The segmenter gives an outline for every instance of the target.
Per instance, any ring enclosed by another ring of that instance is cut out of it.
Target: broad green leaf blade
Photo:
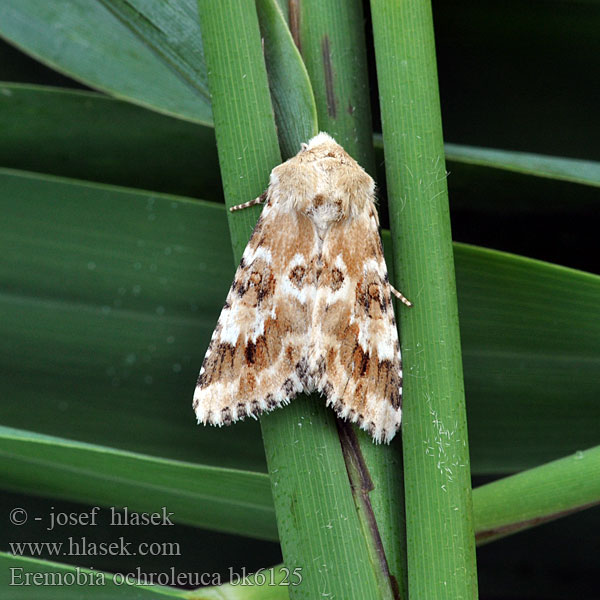
[[[264,47],[265,58],[279,141],[283,158],[286,159],[296,154],[299,149],[298,140],[307,141],[318,132],[316,107],[311,85],[302,59],[295,45],[280,8],[274,0],[257,0],[256,4]]]
[[[128,506],[130,510],[154,512],[167,505],[174,521],[264,539],[277,539],[277,535],[269,481],[264,474],[217,468],[161,459],[0,426],[0,453],[6,460],[2,464],[2,479],[4,488],[108,506]],[[600,503],[600,489],[597,474],[600,463],[600,451],[597,447],[474,489],[474,504],[477,540],[485,543],[564,516]],[[196,510],[200,502],[204,510]]]
[[[555,181],[565,181],[595,187],[600,187],[600,162],[522,152],[516,152],[492,148],[480,147],[449,143],[444,143],[445,153],[447,163],[452,164],[456,163],[481,167],[504,170],[531,176],[551,179]],[[375,149],[379,152],[378,159],[383,159],[383,138],[381,134],[374,134],[374,141]],[[450,177],[449,184],[453,183]]]
[[[190,398],[197,372],[233,274],[224,207],[185,199],[1,170],[0,185],[3,217],[0,234],[6,253],[0,271],[3,282],[1,332],[7,352],[1,354],[1,395],[12,400],[0,405],[3,424],[48,434],[100,444],[166,457],[255,470],[266,468],[255,422],[220,430],[195,427]],[[455,253],[474,471],[504,473],[525,469],[599,443],[596,424],[599,418],[597,370],[600,338],[600,279],[592,275],[473,246],[455,245]],[[383,233],[385,247],[391,249],[389,234]]]
[[[31,596],[31,591],[34,585],[36,591],[35,598],[53,600],[57,598],[56,589],[60,589],[60,598],[67,600],[82,598],[82,593],[87,598],[110,600],[114,598],[126,600],[165,600],[169,598],[178,598],[192,600],[285,600],[289,597],[285,580],[285,572],[278,566],[249,577],[242,585],[225,584],[211,587],[203,587],[192,591],[142,583],[137,584],[125,574],[116,574],[82,568],[64,564],[8,554],[0,551],[0,600],[28,600]],[[293,576],[288,580],[296,582],[298,578]],[[34,583],[37,572],[38,583]]]
[[[191,297],[206,301],[202,311],[218,310],[229,284],[231,259],[223,208],[179,198],[142,193],[5,171],[0,176],[3,205],[3,246],[13,249],[4,270],[2,336],[11,351],[1,355],[1,394],[12,401],[1,404],[3,424],[161,456],[254,470],[263,468],[260,443],[251,422],[220,430],[196,427],[189,407],[190,391],[214,322],[198,323],[198,311],[181,302]],[[455,250],[474,460],[480,472],[502,472],[524,469],[598,443],[597,371],[600,352],[600,277],[472,246],[456,245]],[[164,344],[166,315],[181,315],[168,326],[181,321],[172,344]],[[133,354],[142,358],[151,344],[157,345],[152,362],[127,364]],[[131,266],[143,280],[137,295],[132,292]],[[181,351],[191,352],[198,343],[198,358],[181,363]],[[296,418],[302,423],[311,412],[298,401]],[[35,478],[22,479],[32,492],[39,490]],[[384,232],[384,244],[391,253],[390,234]],[[136,227],[157,221],[165,227]],[[176,363],[182,366],[181,377],[171,369]],[[114,299],[120,300],[123,311],[114,310]],[[156,218],[149,221],[149,199]],[[209,261],[199,270],[199,255]],[[178,243],[195,251],[177,251]],[[293,405],[279,412],[282,416],[293,409]],[[123,215],[122,219],[109,218],[110,213]],[[169,275],[167,287],[159,280]],[[152,385],[143,381],[150,373]]]
[[[525,469],[600,443],[598,395],[600,391],[600,277],[590,274],[526,258],[460,244],[455,246],[455,256],[469,421],[470,441],[478,472],[504,472]]]
[[[576,511],[585,509],[600,503],[600,445],[589,450],[577,452],[573,455],[476,488],[473,494],[475,521],[478,542],[485,543],[552,520],[563,517]]]
[[[96,93],[22,84],[0,83],[0,125],[3,135],[0,139],[0,165],[7,167],[179,194],[213,200],[222,199],[222,193],[213,128],[184,122]],[[450,173],[448,180],[453,208],[466,208],[489,212],[530,209],[539,212],[551,207],[562,212],[594,211],[597,204],[597,192],[593,189],[600,184],[600,164],[588,162],[580,178],[581,161],[534,155],[535,163],[544,166],[547,157],[556,162],[558,175],[564,174],[564,181],[544,178],[545,172],[530,168],[526,155],[490,149],[446,144],[446,156]],[[377,165],[384,167],[382,137],[376,134]],[[378,172],[377,179],[379,187],[385,187],[384,172]],[[527,194],[522,198],[517,192],[525,190]],[[40,145],[40,135],[45,143]]]
[[[7,171],[0,172],[0,202],[3,215],[0,236],[4,252],[0,267],[0,321],[4,343],[0,345],[1,395],[11,401],[0,403],[0,420],[4,425],[165,457],[254,470],[266,469],[258,426],[253,422],[239,424],[234,430],[198,427],[191,407],[194,382],[233,274],[223,206],[192,200]]]
[[[239,471],[158,458],[0,426],[0,470],[3,487],[11,490],[27,492],[105,506],[128,506],[133,512],[160,512],[165,505],[173,515],[169,518],[175,522],[264,539],[277,539],[269,481],[266,474]]]
[[[447,160],[488,167],[500,168],[528,175],[572,182],[596,187],[600,187],[600,162],[573,159],[521,152],[513,152],[495,149],[474,147],[447,143],[445,147]]]
[[[79,600],[85,593],[85,598],[108,600],[114,598],[118,600],[165,600],[169,598],[187,598],[183,591],[160,586],[127,585],[115,583],[113,574],[47,561],[0,552],[0,599],[21,600],[29,600],[32,596],[32,590],[35,590],[35,598],[42,600],[54,600],[58,597],[67,600]]]
[[[176,72],[192,88],[196,88],[209,102],[206,71],[203,58],[202,42],[197,21],[197,9],[194,2],[185,0],[175,3],[166,3],[159,0],[98,0],[133,32],[150,46],[158,56]]]
[[[218,163],[213,129],[172,118],[97,93],[69,90],[62,88],[0,83],[0,166],[35,171],[76,178],[217,200],[223,197],[218,173]]]
[[[176,3],[111,0],[92,2],[85,0],[59,0],[41,3],[34,0],[7,0],[0,5],[0,36],[44,63],[92,87],[143,106],[190,121],[207,124],[212,122],[210,104],[206,86],[200,32],[196,22],[196,3],[192,0],[182,0]]]
[[[413,301],[414,308],[400,312],[403,359],[404,423],[402,428],[406,514],[408,585],[411,598],[477,598],[477,580],[470,480],[469,455],[453,252],[450,225],[431,7],[429,0],[409,0],[400,4],[390,0],[372,0],[371,4],[386,164],[389,210],[394,252],[397,287]]]

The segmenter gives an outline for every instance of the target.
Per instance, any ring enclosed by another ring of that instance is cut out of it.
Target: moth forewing
[[[357,423],[378,442],[392,440],[401,422],[402,375],[400,351],[389,282],[379,233],[372,178],[325,132],[307,142],[296,156],[272,170],[268,191],[247,206],[264,199],[266,204],[243,255],[205,357],[195,391],[193,404],[199,422],[221,425],[268,411],[291,401],[298,392],[320,392],[340,417]]]

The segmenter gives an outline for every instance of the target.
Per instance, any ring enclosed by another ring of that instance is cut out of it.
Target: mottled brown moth
[[[322,132],[307,142],[296,156],[273,169],[267,191],[257,199],[230,209],[240,209],[261,202],[265,205],[239,265],[207,351],[196,386],[193,405],[199,422],[225,426],[248,416],[254,417],[290,402],[300,392],[320,392],[339,416],[357,424],[379,442],[390,442],[401,423],[402,371],[398,335],[391,297],[393,293],[408,306],[412,304],[390,285],[378,228],[373,179],[327,134]]]

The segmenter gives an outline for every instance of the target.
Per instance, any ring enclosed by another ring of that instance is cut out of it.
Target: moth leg
[[[403,294],[390,285],[390,289],[393,295],[408,307],[412,307],[413,303],[406,298]]]
[[[250,207],[255,205],[264,203],[266,199],[266,192],[263,192],[260,196],[252,200],[242,204],[232,206],[229,210],[232,212]]]

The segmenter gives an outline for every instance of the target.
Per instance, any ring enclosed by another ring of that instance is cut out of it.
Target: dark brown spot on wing
[[[239,297],[243,299],[244,304],[251,306],[257,306],[263,302],[266,298],[270,298],[274,293],[276,286],[276,279],[270,268],[264,264],[259,266],[263,266],[263,270],[255,269],[244,279],[240,278],[235,281],[232,287]]]
[[[226,407],[221,410],[222,421],[224,425],[230,425],[232,422],[232,415],[230,407]]]
[[[315,208],[319,208],[321,206],[325,203],[325,198],[323,194],[316,194],[313,199],[313,205]]]
[[[255,350],[256,348],[254,343],[250,341],[246,346],[245,350],[245,354],[246,360],[248,364],[254,364]]]
[[[268,351],[266,337],[263,335],[257,338],[255,342],[248,341],[244,350],[245,359],[248,366],[254,366],[255,369],[259,370],[267,367],[269,363]]]
[[[344,276],[342,272],[338,268],[334,268],[331,272],[331,280],[330,287],[334,292],[338,290],[342,287],[344,280]]]
[[[290,281],[293,285],[299,289],[301,289],[304,283],[306,274],[306,268],[300,265],[297,265],[290,271],[289,276]]]
[[[387,311],[389,306],[383,293],[379,280],[372,282],[373,276],[370,276],[371,282],[361,279],[356,286],[356,293],[355,312],[361,318],[365,316],[370,318],[381,319]]]
[[[309,374],[309,367],[308,362],[306,358],[302,358],[296,365],[295,370],[298,377],[303,386],[307,385]]]
[[[282,386],[282,389],[288,398],[292,396],[295,392],[294,385],[293,381],[289,378],[288,377]]]
[[[219,343],[205,358],[203,364],[204,372],[198,377],[197,385],[204,388],[214,381],[221,379],[225,372],[230,370],[233,366],[236,347],[228,343]]]

